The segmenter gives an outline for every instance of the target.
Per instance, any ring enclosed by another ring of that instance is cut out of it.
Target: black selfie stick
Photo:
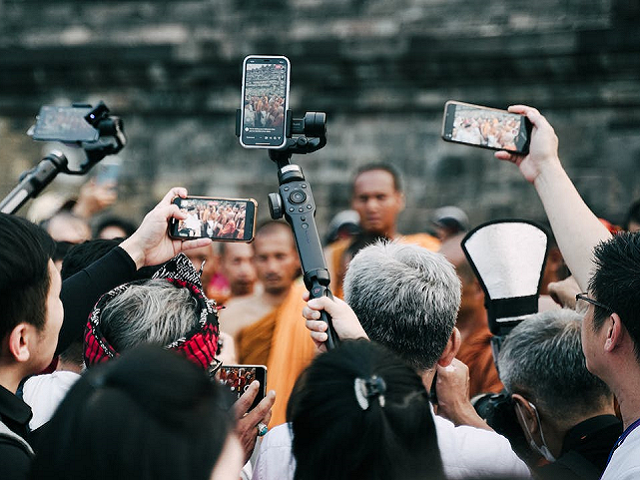
[[[283,148],[269,150],[269,157],[278,166],[279,193],[270,193],[268,197],[270,212],[273,219],[285,218],[292,228],[302,267],[305,286],[310,294],[310,298],[333,297],[329,287],[330,277],[324,258],[321,244],[315,221],[316,206],[310,184],[305,178],[300,166],[291,163],[292,154],[307,154],[318,150],[326,145],[326,113],[308,111],[302,119],[294,119],[288,110],[287,115],[286,132],[287,142]],[[338,344],[339,339],[333,327],[331,317],[323,310],[320,318],[328,324],[326,347],[331,350]],[[240,135],[240,113],[239,109],[236,133]]]
[[[68,165],[68,160],[62,152],[55,150],[46,155],[36,167],[23,173],[20,177],[20,182],[0,203],[0,212],[12,214],[19,210],[29,199],[37,197],[44,188],[51,183],[60,172],[72,175],[82,175],[88,172],[92,167],[106,156],[117,153],[126,145],[126,140],[121,119],[117,117],[109,117],[109,109],[101,102],[85,116],[85,120],[100,132],[97,140],[92,142],[75,142],[85,150],[86,159],[80,166],[78,170],[69,170]]]

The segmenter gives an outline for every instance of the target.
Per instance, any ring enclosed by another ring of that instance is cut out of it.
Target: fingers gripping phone
[[[173,201],[187,216],[182,220],[172,219],[169,226],[169,234],[172,238],[184,240],[202,238],[210,238],[215,241],[248,242],[253,241],[256,219],[257,202],[251,198],[243,199],[204,197],[195,197],[176,197]]]
[[[217,374],[218,381],[229,388],[234,395],[238,398],[243,394],[254,380],[260,381],[260,389],[250,408],[251,409],[255,408],[266,395],[267,368],[263,365],[223,365]]]
[[[528,154],[532,125],[526,116],[492,108],[453,101],[448,101],[445,106],[442,134],[442,137],[445,141],[470,145],[495,150],[503,150],[517,154]]]
[[[289,106],[290,62],[285,56],[249,56],[244,59],[243,66],[240,143],[244,148],[282,148],[286,143],[286,117]]]

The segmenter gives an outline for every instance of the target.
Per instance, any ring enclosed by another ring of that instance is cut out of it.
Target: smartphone
[[[286,143],[286,133],[287,111],[289,107],[290,63],[285,56],[249,56],[244,59],[243,66],[240,142],[244,148],[282,148]]]
[[[205,197],[193,197],[184,198],[177,197],[172,201],[188,216],[183,220],[171,219],[169,230],[169,234],[172,238],[184,240],[202,238],[210,238],[216,241],[252,242],[254,236],[257,208],[257,203],[253,198],[242,199]]]
[[[99,135],[99,131],[86,121],[84,117],[93,109],[90,107],[72,107],[42,106],[36,120],[32,135],[35,140],[50,141],[73,142],[92,142],[98,140]]]
[[[260,382],[260,389],[250,408],[251,409],[255,408],[266,395],[267,367],[263,365],[223,365],[216,375],[219,382],[223,385],[227,386],[238,399],[255,379]]]
[[[526,116],[492,108],[454,101],[448,101],[445,106],[442,134],[442,138],[446,141],[465,144],[495,150],[503,150],[518,154],[528,154],[532,125]]]
[[[104,160],[98,164],[95,168],[97,172],[94,178],[97,185],[104,186],[110,186],[114,188],[117,186],[119,176],[121,167],[121,162],[116,159],[107,159],[109,160]]]

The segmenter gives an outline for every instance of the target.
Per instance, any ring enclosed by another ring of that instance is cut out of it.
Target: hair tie
[[[385,399],[384,394],[386,391],[386,384],[383,379],[375,375],[373,375],[367,380],[360,378],[355,378],[354,387],[356,399],[361,409],[366,411],[370,406],[370,399],[377,397],[381,407],[385,407]]]

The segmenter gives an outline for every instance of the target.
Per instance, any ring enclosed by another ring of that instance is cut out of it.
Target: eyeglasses
[[[612,308],[604,304],[599,302],[592,298],[588,296],[587,292],[583,292],[576,295],[576,311],[581,314],[586,313],[588,306],[587,304],[591,304],[595,306],[603,309],[611,313],[615,311]],[[581,300],[586,303],[578,302]]]

